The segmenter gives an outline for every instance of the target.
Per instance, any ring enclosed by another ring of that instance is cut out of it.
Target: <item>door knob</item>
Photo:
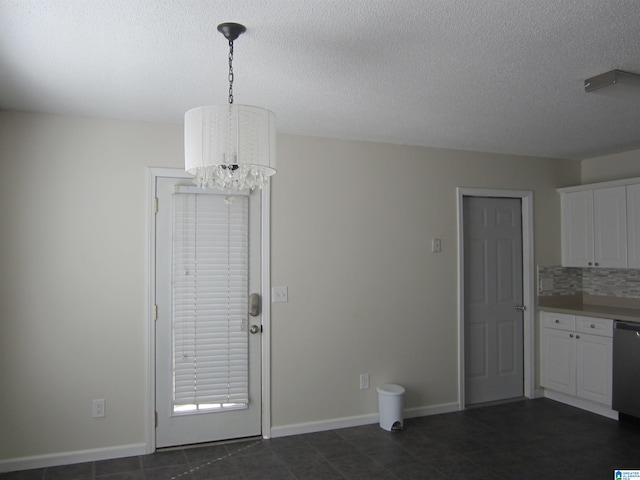
[[[515,309],[519,311],[524,311],[526,310],[526,306],[522,305],[516,305]]]
[[[255,325],[251,325],[250,329],[249,330],[251,334],[256,334],[260,332],[261,332],[261,326]]]

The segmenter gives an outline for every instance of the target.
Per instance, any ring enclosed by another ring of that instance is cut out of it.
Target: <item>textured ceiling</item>
[[[500,153],[583,159],[640,147],[640,101],[583,92],[584,79],[616,68],[640,73],[640,0],[128,0],[0,0],[0,108],[179,124],[190,107],[227,102],[227,42],[216,29],[218,22],[233,21],[245,24],[248,31],[235,42],[235,103],[259,105],[275,112],[280,133],[320,136]]]

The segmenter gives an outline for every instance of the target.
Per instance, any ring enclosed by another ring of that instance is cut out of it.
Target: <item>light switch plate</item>
[[[439,238],[433,238],[432,241],[432,252],[435,253],[440,253],[441,251],[441,239]]]
[[[92,402],[92,414],[93,418],[100,418],[105,417],[105,400],[103,399],[94,399]]]
[[[277,287],[272,287],[272,303],[284,303],[288,302],[288,286],[279,286]]]

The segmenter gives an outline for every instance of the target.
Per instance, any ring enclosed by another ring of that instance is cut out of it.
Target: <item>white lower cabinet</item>
[[[543,365],[542,386],[546,388],[571,395],[576,395],[576,343],[574,339],[574,334],[566,331],[549,328],[544,328],[542,334],[542,344],[543,350],[542,359]]]
[[[545,312],[541,312],[541,338],[542,386],[547,389],[594,402],[610,407],[612,387],[612,346],[613,320]]]
[[[577,373],[576,396],[609,406],[612,404],[612,338],[585,334],[576,334],[576,353]]]

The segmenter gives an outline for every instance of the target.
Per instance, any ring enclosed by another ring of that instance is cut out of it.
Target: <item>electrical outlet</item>
[[[360,375],[360,388],[361,390],[365,389],[369,389],[369,374],[367,373],[365,373]]]
[[[93,418],[100,418],[105,417],[105,400],[103,399],[94,399],[92,405],[92,410]]]

